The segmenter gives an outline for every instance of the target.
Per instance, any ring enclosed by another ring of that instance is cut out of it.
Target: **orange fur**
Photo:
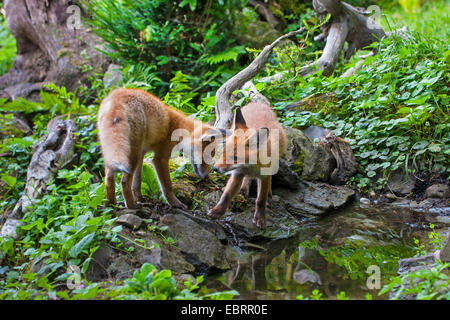
[[[186,129],[190,134],[191,144],[196,143],[207,130],[217,130],[206,124],[188,117],[181,112],[166,105],[158,98],[142,90],[121,88],[113,90],[102,102],[99,109],[97,123],[98,133],[105,165],[106,186],[108,203],[115,204],[115,173],[119,171],[123,172],[122,183],[122,190],[127,208],[134,208],[138,206],[137,202],[141,197],[140,189],[143,159],[146,152],[154,151],[153,164],[163,193],[168,202],[173,206],[185,209],[188,208],[176,198],[172,190],[169,171],[169,160],[173,149],[180,141],[171,141],[172,133],[177,129]],[[201,165],[195,166],[196,173],[203,177],[207,176],[209,168],[202,160]],[[207,143],[200,141],[203,150]]]
[[[258,196],[257,196],[255,213],[253,221],[258,227],[265,228],[265,213],[267,200],[271,195],[271,184],[273,172],[268,174],[261,174],[261,168],[268,168],[267,164],[262,162],[259,156],[259,151],[263,149],[267,151],[269,158],[271,155],[270,151],[272,146],[278,147],[278,158],[274,157],[276,162],[282,156],[286,148],[287,139],[285,131],[277,119],[276,115],[268,105],[255,103],[251,103],[236,112],[235,119],[233,125],[233,133],[227,138],[223,154],[214,165],[214,170],[223,173],[231,173],[231,176],[217,205],[211,209],[208,215],[213,218],[218,218],[224,214],[231,203],[232,199],[240,189],[244,193],[248,192],[248,182],[249,178],[256,178],[258,181]],[[260,133],[266,135],[267,139],[258,140],[256,147],[250,145],[250,140]],[[257,159],[256,163],[250,163],[250,159]],[[238,152],[239,149],[243,151],[243,154]]]

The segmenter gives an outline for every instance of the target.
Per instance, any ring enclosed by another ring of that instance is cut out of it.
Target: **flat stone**
[[[224,270],[231,268],[225,258],[225,246],[222,245],[215,234],[205,228],[196,222],[182,214],[167,214],[160,219],[160,222],[168,226],[167,233],[175,239],[177,247],[185,254],[188,261],[193,264],[199,266],[205,266],[208,268],[214,268]]]
[[[339,209],[348,204],[355,194],[355,191],[350,188],[341,186],[334,186],[322,183],[310,183],[303,189],[304,195],[304,202],[322,210],[326,211]]]
[[[142,220],[142,219],[137,216],[133,214],[123,214],[125,215],[121,215],[116,221],[118,223],[124,226],[128,227],[132,229],[138,229],[141,225],[143,221]]]
[[[306,269],[301,269],[303,270],[296,271],[294,272],[293,277],[293,278],[297,283],[302,284],[309,283],[322,285],[322,283],[320,277],[318,273],[312,270]]]
[[[403,172],[399,170],[391,174],[389,178],[387,183],[388,189],[394,193],[399,196],[403,196],[408,195],[411,193],[415,186],[415,177],[412,175],[403,173]]]
[[[433,198],[446,199],[450,197],[450,189],[448,185],[446,184],[435,184],[430,186],[426,189],[425,196],[427,198]]]
[[[416,270],[423,269],[431,264],[435,263],[435,258],[434,253],[433,253],[423,256],[416,257],[404,259],[399,260],[398,263],[399,266],[398,271],[399,274],[408,273]]]

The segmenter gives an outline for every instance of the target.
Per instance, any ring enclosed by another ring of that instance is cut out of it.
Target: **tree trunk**
[[[98,51],[94,47],[98,45],[99,39],[83,26],[81,20],[81,9],[70,1],[64,0],[5,0],[4,5],[8,26],[17,42],[17,56],[12,68],[8,73],[0,78],[0,96],[11,100],[21,97],[33,100],[39,99],[39,91],[45,83],[53,82],[72,91],[79,86],[79,82],[86,84],[89,74],[82,71],[83,66],[89,65],[93,68],[92,72],[104,72],[108,64],[107,59]]]

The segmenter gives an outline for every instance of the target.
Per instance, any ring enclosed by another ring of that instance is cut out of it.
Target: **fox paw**
[[[209,211],[207,215],[209,217],[213,219],[218,219],[223,216],[225,212],[224,210],[220,208],[215,207]]]
[[[170,204],[172,207],[180,209],[184,211],[188,210],[188,206],[183,203],[177,199],[177,201],[172,201]]]
[[[261,229],[265,229],[266,227],[265,216],[260,214],[255,214],[253,219],[253,223],[259,228]]]

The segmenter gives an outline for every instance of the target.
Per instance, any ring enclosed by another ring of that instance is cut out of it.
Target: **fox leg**
[[[121,182],[122,186],[122,193],[125,201],[126,207],[132,209],[136,209],[140,207],[140,204],[137,203],[134,194],[132,186],[133,186],[133,178],[136,174],[136,171],[142,157],[140,152],[133,150],[132,153],[138,156],[133,156],[129,158],[130,164],[130,173],[125,173],[124,171]]]
[[[105,181],[107,200],[107,205],[115,205],[116,203],[115,190],[115,175],[114,171],[110,168],[109,167],[105,167]]]
[[[270,186],[271,176],[264,176],[259,178],[258,179],[258,194],[256,202],[256,207],[253,222],[256,226],[262,229],[266,228],[265,217],[266,207]]]
[[[268,197],[267,204],[270,205],[271,205],[272,201],[273,194],[272,191],[272,176],[268,176],[269,181],[268,184],[269,185],[268,190]]]
[[[237,193],[241,185],[245,175],[235,174],[233,173],[227,183],[225,190],[220,199],[217,205],[208,212],[208,216],[214,219],[219,218],[224,214],[225,214],[226,210],[229,206],[233,198]]]
[[[164,157],[160,158],[156,154],[153,160],[153,164],[157,175],[160,186],[165,197],[169,204],[173,207],[179,208],[183,210],[187,210],[189,208],[179,200],[178,200],[173,192],[172,188],[172,184],[170,179],[169,164],[169,158]]]
[[[250,180],[248,176],[245,176],[243,179],[239,192],[241,194],[247,197],[249,196]]]
[[[143,161],[144,155],[142,155],[139,160],[136,170],[133,177],[132,185],[132,189],[134,196],[136,200],[142,202],[143,198],[141,192],[142,175],[142,171]]]

